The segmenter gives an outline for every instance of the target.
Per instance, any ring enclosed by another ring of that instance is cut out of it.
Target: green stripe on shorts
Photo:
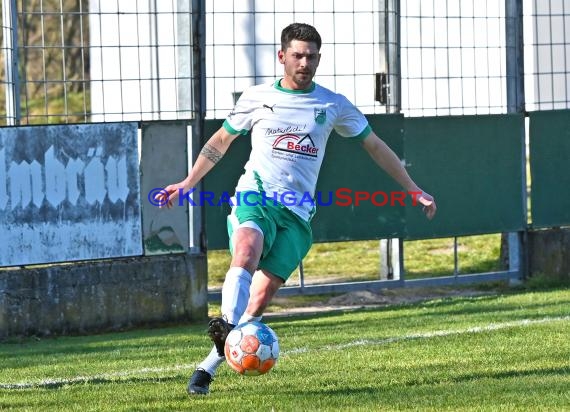
[[[230,250],[233,254],[232,235],[238,225],[248,221],[254,222],[262,229],[264,236],[263,249],[258,268],[266,270],[286,281],[309,251],[312,244],[312,231],[309,223],[305,221],[283,205],[272,198],[268,198],[257,192],[239,193],[238,200],[227,220]]]

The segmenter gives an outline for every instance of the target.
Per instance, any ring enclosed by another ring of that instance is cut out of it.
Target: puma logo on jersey
[[[274,110],[275,104],[271,106],[267,105],[268,104],[263,104],[263,108],[267,108],[267,109],[271,110],[272,113],[274,113]]]

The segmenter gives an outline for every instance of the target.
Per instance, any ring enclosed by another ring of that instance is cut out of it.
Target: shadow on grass
[[[458,384],[485,379],[501,380],[506,379],[530,377],[566,377],[570,371],[570,367],[560,367],[558,368],[542,368],[523,370],[501,371],[485,373],[477,373],[461,375],[454,377],[448,377],[444,379],[422,379],[405,381],[397,384],[409,387],[426,386],[448,384]],[[315,390],[301,391],[297,388],[295,394],[305,396],[354,396],[377,397],[383,393],[387,393],[393,390],[393,385],[380,385],[376,387],[372,386],[358,387],[352,385],[341,388],[336,387],[332,388],[324,388]]]
[[[509,296],[504,294],[470,297],[461,297],[453,296],[420,302],[393,304],[373,308],[367,307],[356,307],[349,312],[356,313],[370,314],[388,311],[392,312],[392,316],[383,318],[384,321],[396,321],[400,319],[409,319],[420,314],[410,314],[408,310],[417,308],[428,309],[420,316],[435,318],[446,318],[451,316],[483,314],[494,321],[500,320],[495,315],[508,313],[510,321],[542,318],[546,315],[539,309],[553,307],[553,303],[545,302],[526,304],[522,308],[520,302],[513,302],[495,303],[499,300]],[[312,323],[306,328],[336,328],[341,327],[345,324],[354,327],[356,321],[351,318],[339,319],[339,314],[349,310],[340,310],[323,313],[294,314],[286,317],[283,324],[290,320],[318,320],[318,325]],[[555,304],[561,309],[554,313],[549,313],[549,316],[568,316],[568,311],[563,308],[563,304],[570,302],[558,300]],[[282,322],[282,318],[277,317],[272,319],[272,323],[277,324]],[[521,309],[525,309],[526,313],[516,315]],[[295,328],[302,328],[306,325],[296,325]],[[430,312],[429,309],[437,309],[438,311]]]
[[[408,386],[431,385],[436,385],[448,383],[461,383],[474,381],[484,379],[491,379],[498,380],[514,378],[520,378],[533,376],[538,377],[550,377],[554,376],[567,377],[570,372],[570,366],[565,367],[549,368],[538,368],[523,370],[513,370],[490,372],[472,373],[448,377],[444,379],[428,379],[411,380],[403,382],[402,384]]]
[[[94,377],[79,377],[67,379],[47,380],[40,382],[5,384],[0,384],[0,390],[16,390],[39,389],[57,389],[77,385],[87,385],[125,384],[140,383],[160,383],[176,381],[186,381],[189,377],[185,374],[179,374],[174,376],[150,377],[123,377],[125,378],[93,376]]]

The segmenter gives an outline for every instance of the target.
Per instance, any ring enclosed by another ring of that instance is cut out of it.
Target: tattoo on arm
[[[202,149],[200,153],[202,155],[209,159],[209,160],[215,164],[222,158],[223,154],[218,150],[210,144],[206,143]]]

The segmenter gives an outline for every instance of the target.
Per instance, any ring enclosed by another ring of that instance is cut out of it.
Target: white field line
[[[488,325],[456,330],[444,330],[405,335],[377,340],[360,340],[337,345],[326,345],[316,350],[330,350],[334,351],[352,347],[367,345],[385,345],[393,343],[411,340],[426,339],[437,337],[443,337],[466,334],[472,334],[500,330],[510,328],[520,327],[564,321],[570,321],[570,316],[562,317],[548,317],[530,320],[526,319],[515,321],[488,324]],[[309,352],[314,349],[304,348],[298,348],[287,351],[286,355]]]
[[[158,375],[166,373],[171,373],[181,371],[193,370],[196,366],[195,364],[188,364],[184,365],[178,365],[162,368],[144,368],[136,370],[99,374],[87,376],[78,376],[71,378],[49,378],[34,382],[26,382],[7,384],[9,383],[0,383],[0,389],[21,389],[53,387],[59,387],[68,385],[94,383],[108,381],[118,381],[122,378],[131,378],[137,376],[143,376],[151,379],[150,375]]]
[[[515,321],[495,323],[463,329],[451,330],[442,330],[430,332],[418,333],[376,340],[359,340],[337,345],[328,345],[316,349],[308,348],[298,348],[280,352],[282,356],[287,356],[314,351],[337,351],[347,348],[368,345],[385,345],[398,342],[468,334],[473,334],[512,328],[566,321],[570,321],[570,316],[562,317],[547,317],[539,319],[526,319]],[[0,383],[0,389],[21,389],[55,387],[78,384],[118,381],[122,378],[130,378],[139,376],[153,378],[147,375],[158,375],[176,372],[193,370],[196,366],[195,364],[184,364],[161,368],[145,368],[134,370],[68,378],[54,379],[45,379],[34,382],[6,383]]]

